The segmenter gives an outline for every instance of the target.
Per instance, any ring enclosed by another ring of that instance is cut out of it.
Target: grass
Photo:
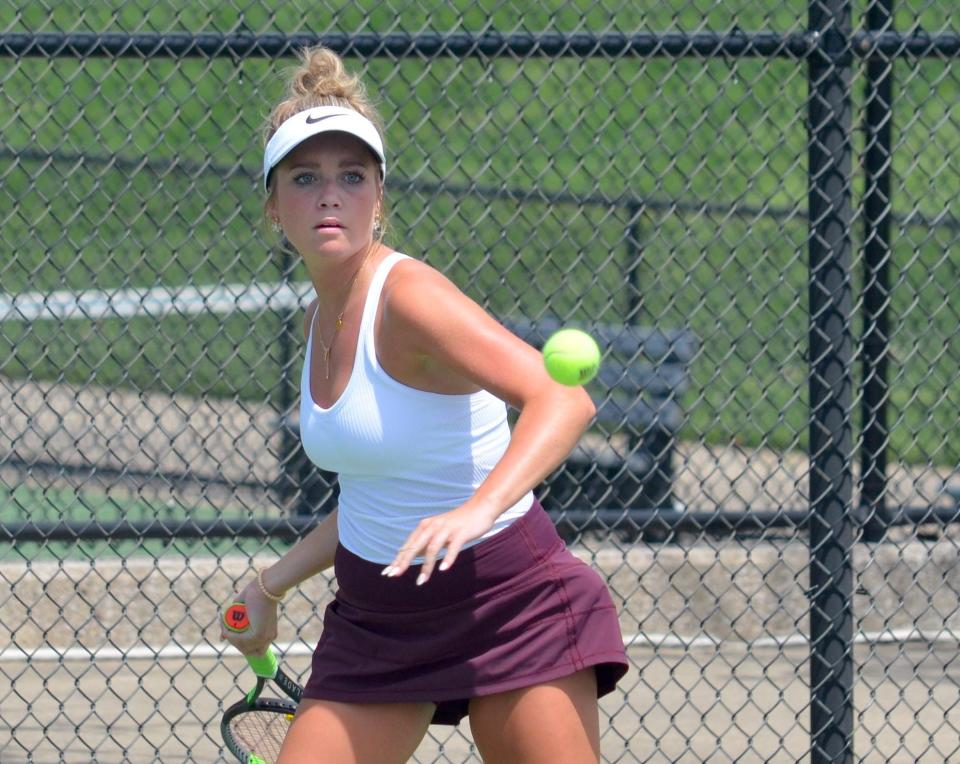
[[[415,60],[353,60],[379,99],[387,130],[391,179],[607,199],[610,203],[583,205],[411,191],[391,193],[393,245],[440,267],[494,312],[619,321],[632,309],[640,323],[691,329],[702,343],[684,405],[690,417],[682,437],[785,449],[806,444],[807,245],[806,74],[802,63],[777,60]],[[263,227],[257,175],[261,118],[280,92],[281,63],[259,60],[58,60],[18,59],[0,83],[0,93],[18,108],[2,125],[5,164],[0,165],[0,243],[17,257],[0,264],[3,292],[306,279],[300,267],[287,274]],[[960,435],[951,424],[960,412],[960,313],[949,300],[960,266],[957,229],[924,222],[957,213],[960,175],[946,160],[960,151],[960,75],[947,61],[897,62],[893,211],[910,220],[894,228],[892,317],[892,458],[952,465],[960,458]],[[629,32],[654,29],[803,29],[806,3],[645,3],[547,2],[535,4],[471,2],[403,4],[263,2],[241,11],[228,4],[171,2],[61,3],[53,10],[0,8],[0,27],[9,30],[296,31],[317,17],[311,31],[537,30]],[[278,339],[286,329],[278,315],[236,316],[0,324],[0,375],[255,400],[276,400],[285,381]],[[898,3],[898,28],[947,29],[952,21],[943,5]],[[645,201],[634,242],[626,198]],[[862,331],[859,301],[862,262],[854,262],[856,336]],[[857,70],[852,85],[856,124],[862,112],[862,74]],[[854,206],[863,194],[863,173],[855,166]],[[858,218],[852,237],[858,253],[862,234]],[[787,219],[748,210],[786,210]]]

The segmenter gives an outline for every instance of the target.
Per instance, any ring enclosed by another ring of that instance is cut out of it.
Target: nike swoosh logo
[[[324,120],[337,116],[342,116],[339,114],[330,114],[315,118],[309,115],[306,119],[306,124],[315,124]]]

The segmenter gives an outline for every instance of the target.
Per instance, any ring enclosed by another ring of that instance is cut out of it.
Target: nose
[[[336,207],[340,207],[340,199],[337,185],[335,180],[329,180],[322,183],[318,197],[318,203],[321,208]]]

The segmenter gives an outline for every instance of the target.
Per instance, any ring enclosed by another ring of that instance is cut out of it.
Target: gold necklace
[[[315,316],[315,321],[317,328],[317,339],[323,351],[324,364],[325,368],[325,379],[329,381],[330,375],[330,360],[333,347],[337,334],[343,323],[343,317],[353,290],[354,285],[360,272],[364,267],[369,256],[368,252],[358,267],[349,284],[346,296],[337,317],[331,337],[329,346],[323,341],[319,318],[319,304]]]

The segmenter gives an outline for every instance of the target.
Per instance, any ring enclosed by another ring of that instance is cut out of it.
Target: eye
[[[313,182],[314,178],[313,173],[309,172],[301,172],[294,175],[293,182],[297,185],[307,185]]]
[[[353,185],[361,184],[365,178],[365,174],[358,171],[347,171],[344,175],[344,179],[348,184]]]

